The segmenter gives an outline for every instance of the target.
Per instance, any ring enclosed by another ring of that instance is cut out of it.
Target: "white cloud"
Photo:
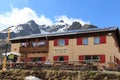
[[[14,8],[13,7],[11,12],[7,12],[3,14],[4,13],[0,14],[0,31],[10,26],[15,25],[21,24],[26,22],[30,20],[35,20],[35,22],[41,25],[44,24],[51,25],[52,23],[52,21],[48,18],[47,18],[43,15],[39,17],[40,16],[36,16],[38,15],[31,9],[26,7],[22,9]]]
[[[82,24],[80,25],[89,24],[91,23],[88,21],[83,21],[82,19],[74,18],[68,18],[68,17],[64,15],[62,16],[56,16],[55,19],[57,21],[64,20],[64,22],[70,24],[70,26],[73,22],[77,21],[75,22],[80,22]]]
[[[11,26],[25,23],[30,20],[34,20],[37,24],[41,25],[45,24],[48,25],[52,25],[53,23],[53,21],[51,19],[47,18],[43,15],[39,16],[35,13],[35,11],[27,7],[26,7],[22,9],[12,7],[12,10],[9,12],[4,13],[0,13],[0,31],[6,28]],[[71,22],[77,21],[81,23],[82,25],[86,23],[90,23],[88,21],[86,22],[81,19],[71,18],[66,17],[68,16],[57,16],[56,18],[55,16],[55,21],[64,20],[66,23],[71,24],[73,23]]]

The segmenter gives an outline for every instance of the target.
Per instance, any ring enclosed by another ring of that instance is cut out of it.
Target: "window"
[[[25,43],[27,44],[27,47],[30,47],[30,42]]]
[[[106,42],[106,36],[102,36],[98,37],[94,37],[94,44],[105,44]]]
[[[64,61],[64,63],[68,63],[69,57],[70,56],[53,56],[53,61]]]
[[[85,56],[85,60],[99,60],[99,56],[97,55],[92,55],[88,56]]]
[[[46,59],[46,57],[32,57],[32,62],[41,61],[45,61]]]
[[[55,39],[54,42],[54,46],[64,46],[69,44],[69,40],[66,38],[64,39]]]
[[[92,60],[98,60],[100,58],[97,56],[92,56]]]
[[[90,61],[100,61],[100,63],[105,63],[105,55],[79,55],[79,59],[81,63],[83,61],[85,60],[89,62]]]
[[[85,60],[91,60],[91,56],[85,56]]]
[[[64,61],[64,57],[62,56],[60,56],[59,59],[59,61]]]
[[[36,42],[32,42],[32,46],[35,47],[36,47]]]
[[[27,46],[26,42],[25,42],[21,43],[22,48],[23,47],[26,47]]]
[[[38,61],[41,61],[42,59],[42,57],[38,57]]]
[[[88,45],[88,38],[77,38],[77,45]]]
[[[88,45],[88,38],[83,38],[82,41],[83,46],[84,45]]]
[[[94,40],[94,44],[100,44],[100,37],[95,37]]]
[[[40,41],[42,42],[38,42],[37,45],[38,46],[44,46],[46,44],[45,41]]]
[[[65,40],[63,39],[59,39],[58,42],[59,47],[60,46],[64,46],[65,44]]]

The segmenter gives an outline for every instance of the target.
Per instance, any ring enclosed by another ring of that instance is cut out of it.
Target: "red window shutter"
[[[101,36],[100,38],[100,42],[101,44],[105,44],[106,42],[106,36]]]
[[[46,61],[46,57],[42,57],[41,61],[42,59],[42,61]]]
[[[65,63],[68,63],[68,56],[64,56],[64,59]]]
[[[58,61],[58,56],[53,56],[53,61]]]
[[[54,39],[54,46],[55,46],[59,45],[57,43],[57,39]]]
[[[67,61],[68,60],[68,56],[64,56],[64,60]]]
[[[82,45],[82,38],[77,38],[77,45]]]
[[[65,40],[65,45],[69,45],[69,39],[67,37]]]
[[[84,56],[82,55],[80,55],[79,58],[80,63],[83,62],[84,58]]]
[[[105,63],[105,55],[100,55],[100,61],[101,63]]]

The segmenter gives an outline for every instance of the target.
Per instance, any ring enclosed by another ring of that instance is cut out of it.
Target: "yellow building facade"
[[[120,65],[120,43],[119,32],[118,28],[114,28],[105,28],[101,29],[97,28],[98,29],[92,29],[80,30],[63,32],[59,33],[41,34],[37,34],[28,36],[18,37],[11,39],[12,46],[11,51],[21,53],[21,55],[18,60],[20,62],[25,62],[23,61],[31,62],[40,61],[44,62],[49,60],[51,62],[65,62],[66,64],[78,62],[78,64],[85,63],[94,62],[98,62],[100,65],[108,67],[109,65],[107,64],[112,63],[113,63],[117,65]]]

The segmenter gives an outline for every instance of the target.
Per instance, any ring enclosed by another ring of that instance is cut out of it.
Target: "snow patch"
[[[20,26],[15,26],[10,28],[10,32],[18,33],[22,30],[24,29]]]
[[[45,31],[41,29],[40,28],[41,34],[48,34],[50,33]]]

